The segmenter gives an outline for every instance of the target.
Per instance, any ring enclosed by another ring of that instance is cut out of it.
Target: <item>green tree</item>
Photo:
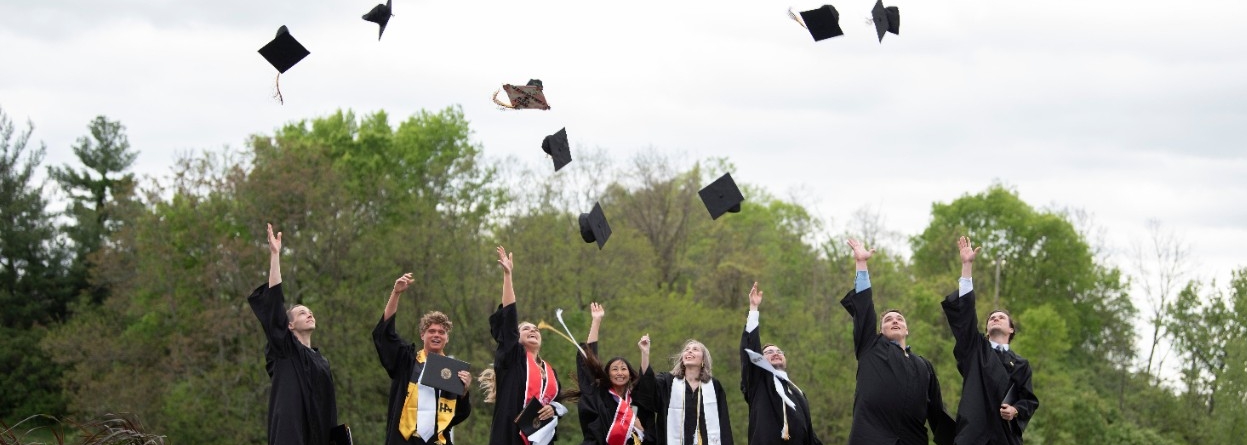
[[[64,251],[56,240],[57,234],[43,194],[44,185],[33,177],[47,149],[42,144],[28,151],[33,124],[28,123],[26,130],[18,134],[10,118],[0,108],[0,225],[0,327],[0,363],[4,363],[5,371],[0,376],[0,418],[11,424],[29,415],[40,413],[60,415],[64,412],[64,402],[58,382],[62,371],[37,347],[46,327],[65,316],[68,294],[62,284],[61,267],[65,257]]]
[[[126,173],[139,154],[131,149],[123,125],[117,121],[110,121],[104,116],[97,116],[88,126],[90,136],[80,137],[71,149],[84,168],[76,169],[69,165],[49,168],[49,174],[69,196],[71,202],[65,212],[73,222],[63,229],[74,247],[74,257],[69,274],[76,293],[86,293],[92,302],[99,303],[107,296],[108,288],[91,283],[90,268],[91,257],[116,229],[119,222],[114,215],[116,206],[128,203],[133,193],[135,181],[132,173]]]

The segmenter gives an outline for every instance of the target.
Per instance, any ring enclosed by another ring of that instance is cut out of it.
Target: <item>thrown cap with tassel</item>
[[[279,82],[280,74],[284,73],[311,53],[292,36],[286,26],[283,25],[277,30],[276,37],[257,51],[279,72],[277,79],[275,97],[279,102],[284,104],[284,100],[281,94]]]

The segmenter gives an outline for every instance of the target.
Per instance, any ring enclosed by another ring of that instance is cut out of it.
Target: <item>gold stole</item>
[[[417,422],[419,415],[418,407],[420,390],[423,385],[418,385],[409,379],[406,398],[399,421],[399,431],[407,441],[416,430]],[[446,430],[455,413],[457,399],[449,398],[435,397],[436,402],[436,425],[434,443],[447,444],[445,434]],[[416,362],[422,365],[426,362],[425,349],[420,349],[416,356]],[[436,395],[437,390],[424,386],[424,391],[432,391]],[[413,367],[413,375],[415,372],[415,367]],[[422,419],[427,421],[433,419]]]

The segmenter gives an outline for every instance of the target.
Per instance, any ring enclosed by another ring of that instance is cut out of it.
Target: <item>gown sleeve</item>
[[[291,334],[289,327],[289,321],[284,304],[284,297],[281,283],[269,288],[267,283],[257,287],[248,298],[248,302],[264,330],[267,339],[266,354],[278,357],[286,357],[293,353],[292,349]]]

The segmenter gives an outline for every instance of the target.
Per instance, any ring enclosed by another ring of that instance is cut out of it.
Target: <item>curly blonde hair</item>
[[[432,324],[441,324],[448,334],[452,328],[452,323],[446,315],[439,311],[432,311],[423,315],[420,320],[419,331],[422,335]]]

